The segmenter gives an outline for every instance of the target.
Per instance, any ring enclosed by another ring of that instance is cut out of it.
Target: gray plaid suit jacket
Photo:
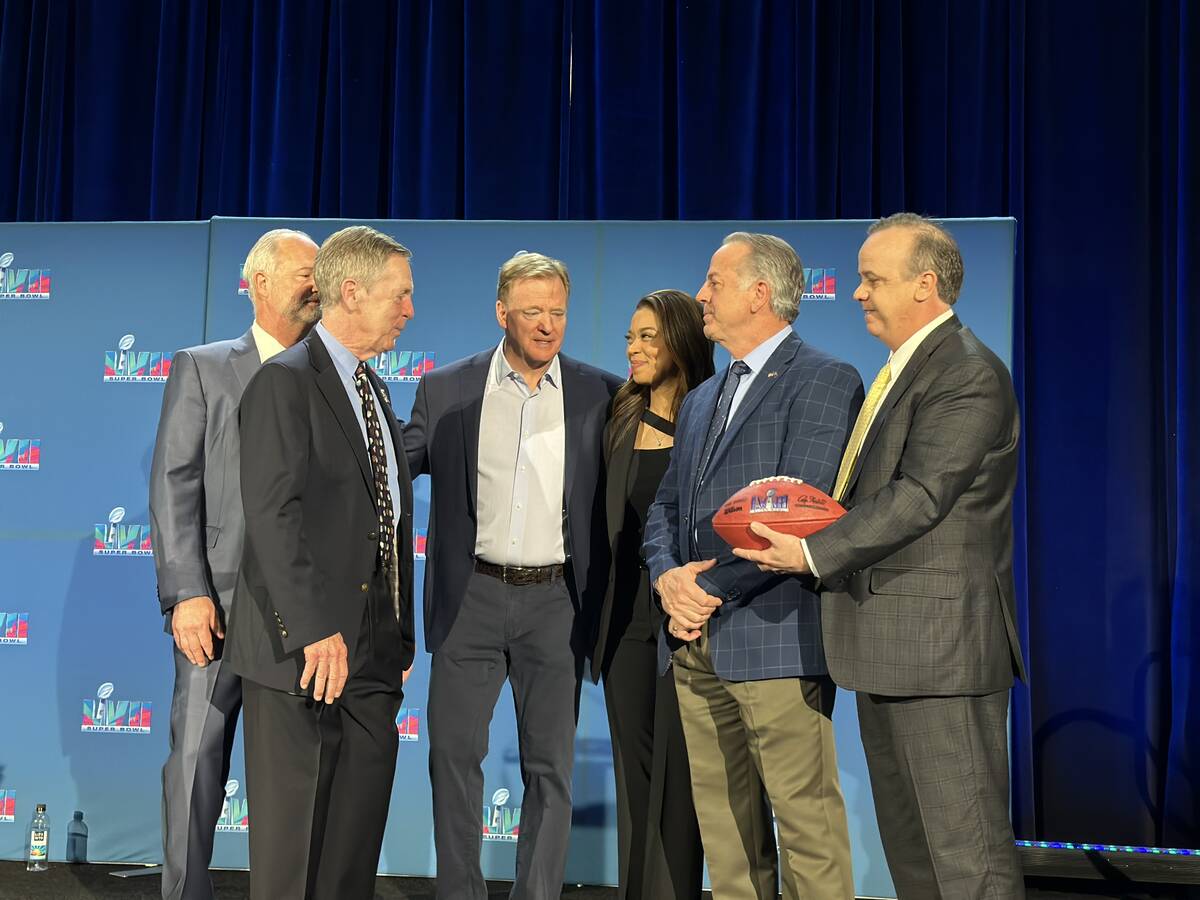
[[[800,478],[827,492],[832,490],[841,456],[864,395],[861,378],[853,367],[807,344],[793,333],[777,348],[749,388],[715,450],[692,507],[692,499],[704,442],[727,373],[723,370],[689,393],[680,411],[670,464],[647,518],[643,549],[652,583],[665,571],[691,560],[717,558],[717,565],[699,577],[701,587],[724,601],[709,621],[709,648],[714,669],[721,678],[735,682],[826,673],[821,643],[819,602],[811,578],[781,577],[761,572],[755,564],[736,558],[710,525],[713,514],[729,497],[755,479],[783,475]],[[688,531],[696,526],[698,555],[691,555]],[[660,637],[660,664],[666,669],[666,635]]]
[[[954,316],[924,339],[888,394],[864,440],[846,495],[847,516],[807,539],[810,556],[823,584],[822,613],[824,644],[831,676],[843,688],[893,696],[962,695],[990,693],[1011,687],[1014,673],[1025,678],[1014,615],[1012,501],[1018,461],[1018,410],[1010,375],[1003,363]]]

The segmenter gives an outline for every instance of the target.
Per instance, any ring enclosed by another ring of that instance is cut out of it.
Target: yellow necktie
[[[849,478],[855,464],[865,436],[873,420],[875,412],[890,382],[891,375],[890,359],[881,369],[870,387],[859,413],[843,456],[837,477],[833,498],[839,502],[843,500]]]

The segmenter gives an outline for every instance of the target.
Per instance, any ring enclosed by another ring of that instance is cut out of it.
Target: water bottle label
[[[46,860],[48,853],[48,832],[44,830],[35,830],[31,832],[30,853],[29,855],[31,860],[40,861]]]

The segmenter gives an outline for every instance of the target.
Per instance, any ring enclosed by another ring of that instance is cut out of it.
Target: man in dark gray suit
[[[240,678],[222,664],[224,631],[241,556],[244,528],[239,479],[238,405],[243,389],[263,361],[301,339],[320,315],[312,274],[317,247],[304,233],[280,228],[264,234],[251,249],[243,269],[254,311],[254,323],[242,337],[177,351],[165,391],[151,471],[150,510],[159,599],[167,630],[174,637],[175,681],[170,722],[170,752],[163,770],[164,867],[162,897],[208,900],[214,893],[208,872],[216,823],[221,813],[233,739],[242,698]]]
[[[752,525],[773,544],[766,551],[737,551],[770,571],[812,572],[823,581],[822,631],[830,673],[839,685],[857,692],[859,720],[886,857],[900,898],[1012,898],[1025,896],[1008,813],[1007,708],[1014,675],[1025,678],[1015,623],[1012,566],[1012,497],[1017,474],[1018,409],[1010,377],[1004,365],[952,313],[964,277],[961,255],[951,235],[933,221],[902,212],[873,224],[859,254],[860,285],[855,293],[869,331],[892,351],[864,403],[840,468],[834,495],[849,509],[843,519],[803,541]]]

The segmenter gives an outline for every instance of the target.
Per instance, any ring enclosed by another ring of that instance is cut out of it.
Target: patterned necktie
[[[742,378],[750,372],[750,368],[744,361],[735,360],[730,367],[711,421],[694,484],[691,507],[693,511],[692,526],[689,530],[693,557],[698,559],[697,536],[697,525],[694,518],[699,492],[706,470],[716,446],[725,430],[733,399]]]
[[[735,360],[730,367],[712,419],[703,450],[699,470],[702,479],[716,445],[725,430],[733,399],[742,378],[750,372],[750,368],[744,361]]]
[[[392,563],[395,544],[394,517],[392,502],[388,481],[387,461],[381,426],[368,378],[365,363],[360,362],[354,374],[355,385],[360,398],[362,411],[368,437],[368,451],[374,476],[379,522],[379,565],[387,570]]]
[[[891,380],[890,359],[881,369],[872,384],[861,408],[847,445],[839,468],[833,498],[839,502],[843,500],[850,476],[855,464],[864,439],[873,421],[875,412]]]

